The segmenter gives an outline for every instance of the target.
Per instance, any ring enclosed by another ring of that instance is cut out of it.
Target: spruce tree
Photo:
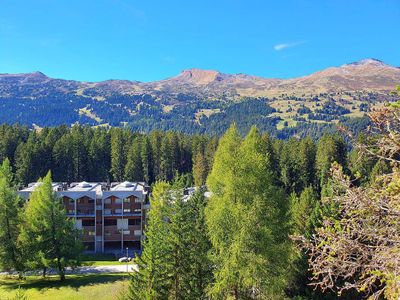
[[[141,138],[142,137],[138,136],[133,140],[133,142],[129,150],[127,157],[127,163],[125,167],[125,180],[134,181],[143,181],[143,169],[141,153]]]
[[[123,181],[126,162],[126,140],[123,129],[118,128],[114,128],[111,132],[111,174],[114,180],[119,181]]]
[[[143,138],[141,152],[141,156],[143,171],[143,178],[146,183],[151,184],[153,183],[154,179],[154,168],[153,159],[150,141],[148,136],[144,136]]]
[[[319,182],[321,188],[327,183],[332,163],[336,162],[342,166],[345,170],[347,167],[347,154],[345,140],[344,142],[343,138],[337,135],[333,135],[325,134],[318,142],[317,146],[316,157],[316,166]]]
[[[152,196],[150,199],[151,209],[148,215],[148,222],[146,226],[145,233],[146,237],[143,242],[144,250],[141,255],[136,257],[134,261],[138,269],[132,273],[130,280],[129,299],[135,299],[158,300],[167,299],[171,282],[170,267],[171,252],[167,240],[169,229],[169,225],[167,221],[168,215],[168,207],[170,199],[168,194],[169,188],[169,184],[162,182],[157,182],[154,186]]]
[[[207,286],[210,282],[212,275],[211,270],[212,264],[208,258],[208,252],[210,248],[210,244],[207,234],[204,218],[205,201],[202,189],[193,195],[185,196],[183,192],[184,178],[182,175],[171,184],[160,182],[156,183],[151,201],[152,209],[149,213],[149,219],[145,233],[144,250],[141,256],[134,259],[139,269],[131,275],[129,295],[130,299],[179,299],[184,300],[189,299],[205,299]]]
[[[207,204],[207,200],[204,196],[204,189],[200,188],[191,196],[187,202],[188,213],[186,222],[188,223],[188,235],[187,258],[190,267],[186,275],[189,281],[190,299],[207,299],[207,288],[212,282],[212,278],[213,265],[210,259],[209,252],[211,249],[211,243],[208,237],[207,228],[205,220],[205,208]]]
[[[200,187],[204,185],[206,181],[208,168],[206,158],[203,152],[199,151],[198,153],[194,155],[193,160],[193,174],[194,182],[197,187]]]

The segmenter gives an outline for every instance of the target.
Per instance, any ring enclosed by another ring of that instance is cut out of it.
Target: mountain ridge
[[[359,61],[328,68],[305,76],[290,79],[266,78],[244,74],[226,74],[215,70],[187,69],[172,77],[157,81],[147,82],[111,79],[98,82],[90,82],[52,78],[40,72],[16,74],[0,74],[0,120],[4,123],[19,123],[31,126],[49,126],[78,123],[96,126],[129,126],[136,130],[147,131],[158,129],[183,131],[189,133],[200,133],[221,134],[233,121],[245,129],[255,123],[261,130],[271,132],[277,136],[294,134],[301,129],[303,133],[315,127],[328,126],[342,120],[362,117],[371,108],[396,99],[391,93],[400,82],[400,69],[376,59],[365,59]]]

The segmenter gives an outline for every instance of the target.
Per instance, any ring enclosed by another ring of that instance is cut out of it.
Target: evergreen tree
[[[66,266],[73,266],[77,264],[80,253],[83,248],[81,244],[78,231],[74,227],[73,221],[66,218],[66,214],[59,199],[53,190],[50,171],[32,193],[28,202],[27,202],[24,214],[24,221],[21,234],[21,240],[25,246],[26,256],[31,265],[37,267],[53,267],[57,269],[62,282],[65,278],[65,270]]]
[[[318,208],[318,195],[311,186],[303,190],[299,197],[292,195],[291,200],[291,205],[290,209],[292,221],[293,231],[295,234],[302,235],[311,236],[315,227],[318,222],[318,218],[316,209]]]
[[[212,278],[213,265],[208,254],[211,249],[211,244],[208,236],[205,218],[205,208],[207,204],[203,189],[199,189],[187,202],[189,213],[186,221],[188,224],[188,243],[187,248],[189,265],[190,267],[186,276],[187,276],[189,283],[190,295],[190,299],[207,299],[207,288],[212,282]]]
[[[299,179],[300,183],[297,185],[299,186],[298,191],[303,191],[307,186],[316,186],[316,171],[315,166],[316,146],[312,139],[309,136],[299,141],[298,157],[299,163],[299,173],[300,171]]]
[[[168,214],[168,203],[170,199],[168,194],[169,186],[166,182],[157,182],[154,186],[152,195],[150,202],[152,208],[149,212],[148,217],[148,222],[145,231],[146,238],[143,242],[144,250],[141,255],[136,257],[134,262],[136,263],[138,270],[132,273],[130,280],[129,299],[135,299],[158,300],[167,299],[171,282],[170,268],[171,258],[169,246],[167,242],[169,227],[167,220]]]
[[[72,153],[71,152],[72,157],[73,171],[73,177],[75,181],[82,181],[87,179],[86,177],[88,173],[88,156],[86,144],[87,140],[85,140],[85,132],[81,126],[75,125],[72,129],[70,135],[69,143],[71,143]]]
[[[168,135],[165,135],[162,140],[161,145],[161,151],[160,156],[161,154],[160,163],[160,168],[159,179],[166,181],[171,181],[174,175],[173,171],[174,165],[174,156],[171,141]]]
[[[73,149],[72,145],[70,141],[69,134],[65,134],[55,143],[53,150],[53,161],[56,163],[53,169],[54,173],[54,177],[56,181],[62,181],[71,182],[75,181],[74,174],[74,166],[72,156],[73,158]]]
[[[114,128],[111,132],[111,173],[114,180],[119,181],[123,181],[126,162],[126,151],[127,149],[126,138],[123,130],[119,128]]]
[[[20,217],[19,199],[13,185],[13,177],[9,160],[6,158],[0,168],[0,241],[1,239],[0,248],[0,265],[3,270],[14,270],[18,272],[20,276],[22,271],[24,270],[24,263],[18,239],[20,229],[21,215]]]
[[[347,167],[347,163],[346,156],[347,158],[346,144],[342,137],[337,135],[333,135],[325,134],[318,142],[317,146],[316,157],[316,167],[319,181],[321,188],[326,184],[332,163],[335,162],[339,163],[345,170]]]
[[[159,180],[162,178],[161,173],[161,143],[162,139],[161,132],[159,131],[153,131],[150,135],[150,142],[152,151],[153,163],[153,168],[154,166],[153,172],[154,178],[155,180]]]
[[[201,187],[205,184],[208,173],[208,168],[206,158],[201,150],[194,156],[193,167],[193,171],[192,169],[193,174],[194,182],[197,187]]]
[[[161,182],[155,183],[153,196],[151,199],[152,209],[149,214],[149,220],[146,230],[146,238],[144,242],[144,250],[141,256],[135,259],[138,266],[138,271],[133,273],[131,277],[129,296],[132,299],[179,299],[183,300],[190,299],[206,299],[206,288],[212,277],[211,269],[212,265],[207,255],[210,248],[210,243],[208,239],[204,219],[204,213],[205,201],[202,190],[193,195],[185,196],[183,192],[184,177],[179,177],[172,185]]]
[[[106,181],[109,177],[109,171],[111,166],[110,153],[110,140],[108,132],[105,130],[99,128],[95,130],[95,131],[89,145],[88,155],[89,165],[89,175],[88,177],[90,181]]]
[[[144,136],[143,138],[141,152],[141,156],[143,171],[143,178],[146,183],[151,184],[153,183],[154,179],[154,169],[153,158],[152,154],[150,141],[148,136]]]
[[[129,150],[127,157],[127,163],[125,167],[125,179],[131,181],[143,181],[144,178],[143,173],[143,169],[141,153],[141,137],[137,136],[133,141],[133,142]]]

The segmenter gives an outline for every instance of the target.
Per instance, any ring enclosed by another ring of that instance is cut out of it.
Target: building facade
[[[81,230],[82,234],[82,242],[88,251],[101,252],[122,252],[127,248],[136,250],[140,250],[143,237],[146,216],[146,212],[149,208],[148,196],[149,188],[144,183],[138,182],[127,182],[109,184],[94,182],[89,183],[85,182],[66,184],[67,183],[53,183],[53,189],[61,199],[66,211],[67,217],[73,219],[77,228]],[[40,183],[31,183],[25,188],[19,191],[19,195],[25,199],[29,200],[30,195]]]

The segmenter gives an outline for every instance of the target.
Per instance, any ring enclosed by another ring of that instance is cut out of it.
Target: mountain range
[[[386,64],[378,59],[365,59],[360,61],[326,69],[307,76],[290,79],[265,78],[241,74],[226,74],[212,70],[190,69],[182,71],[179,75],[161,81],[145,82],[122,80],[108,80],[100,82],[86,82],[51,78],[40,72],[17,74],[0,74],[0,119],[6,123],[17,123],[39,127],[79,123],[94,126],[130,126],[136,130],[171,129],[194,133],[221,133],[231,122],[235,122],[245,130],[253,122],[263,130],[272,131],[276,135],[281,131],[296,131],[296,127],[324,126],[344,119],[359,118],[370,108],[395,99],[391,93],[400,82],[400,68]]]

